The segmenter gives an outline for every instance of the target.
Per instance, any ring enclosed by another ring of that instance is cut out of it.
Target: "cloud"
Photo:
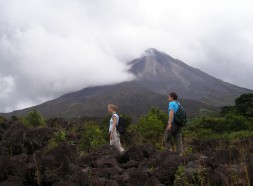
[[[150,0],[110,0],[106,1],[96,0],[91,1],[73,0],[39,0],[35,1],[29,0],[12,0],[8,1],[0,1],[0,96],[0,112],[5,112],[30,106],[55,98],[63,94],[84,88],[88,86],[101,85],[119,82],[131,79],[131,75],[127,74],[127,62],[140,56],[145,49],[152,47],[165,52],[173,57],[181,60],[214,76],[237,85],[253,89],[253,85],[251,81],[253,74],[252,54],[253,40],[252,32],[253,28],[251,23],[253,18],[252,2],[248,0],[241,2],[234,0],[215,1],[189,0],[169,1],[161,0],[154,1]]]
[[[3,99],[4,98],[8,97],[8,94],[12,92],[14,88],[14,79],[10,76],[2,76],[0,73],[0,95]]]

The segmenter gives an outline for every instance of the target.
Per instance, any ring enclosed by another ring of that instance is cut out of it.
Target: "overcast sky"
[[[253,89],[253,0],[247,0],[175,0],[34,0],[0,0],[0,112],[6,112],[31,106],[89,86],[121,82],[132,78],[127,72],[126,62],[139,57],[148,48],[155,48],[194,67],[223,80],[242,87]]]

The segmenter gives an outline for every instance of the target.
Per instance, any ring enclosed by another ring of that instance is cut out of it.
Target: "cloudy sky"
[[[183,61],[188,64],[220,79],[244,87],[253,89],[253,0],[208,0],[92,0],[0,0],[0,112],[7,112],[38,104],[66,93],[82,89],[88,86],[101,85],[125,81],[132,77],[126,73],[127,68],[126,62],[138,57],[148,48],[155,48]]]

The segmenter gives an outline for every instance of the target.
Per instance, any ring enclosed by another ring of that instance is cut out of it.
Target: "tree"
[[[40,113],[39,113],[35,110],[34,110],[30,112],[29,113],[25,119],[27,124],[34,127],[43,126],[45,125],[45,123],[44,119]]]
[[[19,118],[17,116],[13,115],[12,114],[11,119],[13,122],[18,121]]]
[[[249,93],[247,94],[243,94],[235,100],[236,106],[235,106],[238,113],[243,116],[253,118],[253,93]]]

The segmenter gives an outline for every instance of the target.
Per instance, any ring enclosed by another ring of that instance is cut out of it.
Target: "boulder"
[[[118,182],[114,180],[107,180],[106,184],[104,185],[109,186],[119,186]]]
[[[94,186],[105,186],[107,182],[107,179],[103,178],[95,177],[96,176],[89,178],[89,185]]]
[[[95,161],[94,167],[99,168],[109,168],[117,166],[119,166],[119,163],[114,156],[109,156],[111,155],[102,157],[99,159]]]
[[[0,159],[0,180],[1,184],[0,185],[22,185],[25,177],[26,177],[26,162],[28,161],[29,157],[25,154],[22,154],[14,156],[10,157],[6,156],[1,156]]]
[[[125,169],[134,168],[132,167],[138,168],[140,164],[140,162],[139,161],[132,160],[128,161],[128,162],[121,165],[120,166],[121,168]]]
[[[240,161],[240,153],[238,149],[232,148],[234,149],[220,149],[216,150],[214,154],[214,158],[218,163],[223,164],[238,164]]]
[[[42,179],[42,183],[45,184],[51,185],[55,182],[57,182],[61,179],[65,178],[69,175],[73,175],[75,171],[71,165],[74,164],[75,161],[77,157],[77,150],[75,146],[67,144],[62,144],[42,155],[41,159]]]
[[[125,170],[117,166],[113,167],[104,169],[109,173],[109,177],[110,179],[114,179],[119,175],[123,174],[124,171]]]
[[[191,143],[190,144],[194,152],[202,152],[202,154],[209,155],[210,155],[210,152],[214,151],[216,147],[218,147],[220,145],[221,141],[218,139],[193,139]]]
[[[248,179],[250,183],[251,184],[253,185],[253,155],[248,155],[246,158],[247,172],[246,176],[248,176],[247,180]]]
[[[148,159],[151,155],[157,151],[154,146],[147,144],[145,145],[141,145],[135,146],[137,145],[132,146],[120,157],[119,162],[122,163],[126,163],[131,160],[137,161],[143,161],[144,159]]]
[[[13,125],[8,129],[7,130],[2,137],[1,146],[6,147],[4,148],[8,149],[8,154],[12,156],[15,155],[21,154],[21,153],[25,152],[24,147],[23,140],[23,136],[26,129],[26,127],[22,124],[18,123]],[[1,153],[2,155],[2,152]]]
[[[173,185],[174,180],[175,178],[175,174],[178,168],[184,161],[183,157],[180,156],[176,153],[166,150],[166,151],[160,153],[158,157],[160,157],[160,162],[158,162],[158,166],[154,171],[153,175],[157,177],[160,181],[162,184],[169,185]]]
[[[22,154],[10,157],[9,171],[8,173],[9,175],[13,175],[19,177],[21,177],[22,180],[26,175],[26,165],[29,160],[29,156],[26,154],[24,153]]]
[[[48,140],[51,138],[53,131],[47,128],[34,128],[32,129],[28,129],[24,134],[24,147],[26,150],[27,154],[31,154],[35,152],[37,150],[41,150],[45,147],[48,142]]]
[[[0,174],[0,182],[1,182],[7,179],[7,176],[9,171],[10,163],[9,156],[5,155],[1,155],[3,156],[0,156],[0,171],[1,169]]]
[[[20,186],[25,185],[23,183],[23,179],[19,177],[15,176],[10,176],[9,175],[8,180],[6,180],[2,182],[1,181],[1,186]]]
[[[69,181],[58,181],[60,182],[56,182],[52,185],[55,186],[77,186],[77,184]]]
[[[143,185],[152,186],[158,184],[156,183],[160,183],[155,177],[149,178],[148,174],[145,173],[135,168],[131,168],[131,169],[126,170],[123,174],[117,177],[116,180],[119,184],[120,185]]]
[[[119,158],[115,156],[119,155],[119,153],[117,149],[113,146],[109,145],[105,145],[101,147],[100,148],[93,151],[89,154],[85,156],[81,156],[78,160],[78,165],[83,168],[91,167],[95,167],[94,163],[99,159],[104,156],[112,155],[118,160]]]

